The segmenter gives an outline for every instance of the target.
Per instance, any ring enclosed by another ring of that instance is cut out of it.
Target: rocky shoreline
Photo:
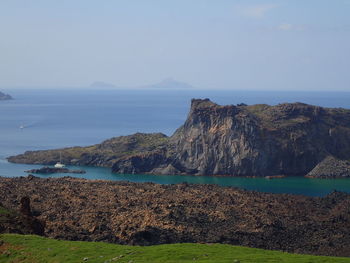
[[[190,242],[223,243],[309,254],[341,256],[350,256],[350,194],[335,192],[323,198],[315,198],[295,195],[262,193],[212,185],[191,185],[187,184],[163,185],[148,183],[115,182],[98,180],[93,181],[68,177],[42,179],[32,176],[27,177],[7,178],[0,177],[0,204],[9,209],[19,212],[23,198],[30,200],[30,215],[45,226],[44,234],[48,237],[69,240],[102,241],[123,244],[143,245]],[[0,219],[0,227],[4,233],[9,229],[3,227]]]

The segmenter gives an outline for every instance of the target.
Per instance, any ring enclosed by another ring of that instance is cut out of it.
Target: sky
[[[350,0],[156,0],[0,0],[0,87],[50,87],[69,86],[84,87],[96,81],[102,81],[125,87],[131,87],[155,83],[170,77],[203,89],[270,90],[297,90],[350,91]]]

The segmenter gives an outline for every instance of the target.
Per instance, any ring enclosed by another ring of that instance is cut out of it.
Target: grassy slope
[[[0,247],[0,262],[56,262],[128,262],[130,263],[145,262],[238,262],[244,263],[253,262],[299,263],[346,262],[350,262],[350,258],[319,257],[315,256],[290,254],[280,252],[217,244],[212,245],[206,244],[182,244],[164,245],[145,247],[116,245],[112,244],[93,242],[83,242],[61,241],[30,235],[25,236],[13,234],[2,234],[0,238],[4,243]]]

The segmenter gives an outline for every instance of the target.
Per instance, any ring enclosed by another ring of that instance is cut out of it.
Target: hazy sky
[[[97,80],[113,83],[119,86],[136,86],[156,82],[168,77],[189,83],[199,88],[306,90],[350,90],[350,0],[254,0],[54,0],[0,0],[0,86],[85,86]]]

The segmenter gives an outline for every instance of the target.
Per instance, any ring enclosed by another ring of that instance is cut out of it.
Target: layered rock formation
[[[220,106],[208,100],[193,100],[190,114],[184,125],[170,138],[174,147],[173,163],[182,172],[198,174],[211,174],[253,176],[274,175],[305,175],[329,154],[341,159],[350,159],[350,110],[338,109],[328,109],[299,103],[287,104],[282,104],[275,106],[262,105],[242,106]]]
[[[17,211],[22,204],[22,214],[35,214],[40,221],[46,223],[44,235],[54,238],[70,240],[103,241],[122,244],[147,245],[169,243],[185,243],[192,242],[223,243],[268,249],[272,249],[300,253],[342,256],[350,256],[350,194],[335,192],[323,198],[315,198],[295,195],[262,193],[212,185],[160,185],[149,183],[138,183],[103,181],[96,181],[68,178],[56,178],[42,179],[31,176],[30,177],[0,178],[0,201],[4,206]],[[31,201],[31,211],[27,209],[22,197],[29,197]],[[12,226],[18,224],[12,221]]]
[[[263,105],[254,105],[248,106],[244,104],[224,106],[217,105],[208,99],[200,100],[193,99],[187,121],[169,138],[161,134],[137,134],[129,136],[115,138],[94,146],[81,148],[77,147],[52,151],[44,151],[28,152],[22,155],[8,158],[10,162],[52,164],[58,161],[60,151],[64,157],[64,163],[72,164],[97,165],[111,167],[114,173],[188,174],[201,175],[260,176],[274,176],[278,175],[303,176],[307,174],[319,163],[330,155],[341,160],[350,160],[350,110],[338,108],[325,108],[299,103],[288,103],[275,106]]]

